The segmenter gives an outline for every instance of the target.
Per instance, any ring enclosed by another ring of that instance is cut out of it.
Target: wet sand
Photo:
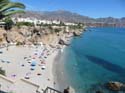
[[[63,90],[69,86],[69,84],[67,80],[67,77],[65,71],[65,64],[64,63],[65,59],[63,58],[65,58],[64,54],[65,56],[65,51],[63,52],[59,51],[57,56],[55,58],[55,62],[53,63],[54,67],[53,65],[53,71],[54,79],[57,83],[55,87],[56,89],[62,91],[63,93]]]

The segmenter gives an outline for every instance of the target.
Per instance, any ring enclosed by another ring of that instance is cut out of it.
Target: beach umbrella
[[[35,67],[31,67],[31,70],[35,70]]]
[[[37,73],[38,76],[43,74],[41,74],[41,73]]]
[[[4,63],[6,61],[2,60],[0,61]]]
[[[24,67],[26,65],[23,64],[20,66]]]
[[[36,53],[35,51],[34,55],[38,55],[37,51]]]
[[[46,64],[46,63],[42,61],[41,64]]]
[[[15,78],[16,76],[16,74],[12,74],[11,77]]]
[[[41,68],[42,69],[44,70],[46,68],[44,64]]]
[[[24,57],[24,59],[27,59],[27,57]]]
[[[25,76],[25,79],[30,79],[30,77],[29,76]]]
[[[10,63],[10,61],[5,61],[8,63]]]
[[[2,52],[4,51],[0,51],[0,54],[4,53]]]
[[[27,76],[31,75],[31,72],[27,72],[26,75]]]
[[[36,66],[37,62],[36,64],[36,61],[32,61],[31,66]]]

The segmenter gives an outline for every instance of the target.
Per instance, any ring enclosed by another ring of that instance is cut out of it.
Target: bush
[[[10,17],[8,17],[3,20],[5,23],[5,28],[4,26],[5,30],[10,30],[14,24],[14,23]]]
[[[4,41],[2,40],[4,39],[0,38],[0,42]]]
[[[22,42],[18,42],[17,41],[16,46],[23,45],[23,43]]]
[[[57,28],[53,30],[55,31],[54,32],[58,33],[59,31],[60,33],[61,29]]]
[[[34,24],[29,22],[17,22],[16,25],[17,27],[24,26],[34,26]]]
[[[0,67],[0,73],[1,75],[5,75],[5,70],[2,70]]]

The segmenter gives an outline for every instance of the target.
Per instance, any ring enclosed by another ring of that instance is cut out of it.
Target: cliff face
[[[0,43],[5,42],[6,42],[4,35],[5,33],[6,35],[6,31],[5,30],[0,28]]]
[[[18,32],[22,32],[18,30],[20,29],[13,28],[13,29],[9,31],[3,30],[5,29],[0,29],[0,40],[1,38],[0,43],[4,43],[2,42],[7,43],[6,38],[7,36],[7,39],[11,42],[16,42],[16,41],[20,42],[24,41],[24,37]]]
[[[8,41],[14,43],[15,43],[19,42],[24,44],[28,43],[33,44],[31,43],[43,42],[45,44],[53,44],[53,45],[58,42],[59,38],[64,36],[66,32],[65,32],[66,30],[64,26],[62,27],[58,26],[56,27],[52,27],[51,29],[48,27],[42,26],[44,27],[38,27],[34,28],[34,27],[23,26],[20,28],[14,27],[9,31],[5,31],[4,29],[0,29],[0,43],[7,43]],[[74,29],[70,28],[69,31],[72,32],[76,31],[80,31],[83,29]],[[60,31],[58,32],[55,31]],[[53,42],[54,41],[56,42]]]

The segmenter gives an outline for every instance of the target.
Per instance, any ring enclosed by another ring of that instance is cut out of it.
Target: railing
[[[0,93],[7,93],[5,92],[0,90]]]
[[[63,93],[55,89],[48,87],[47,87],[43,93]]]

